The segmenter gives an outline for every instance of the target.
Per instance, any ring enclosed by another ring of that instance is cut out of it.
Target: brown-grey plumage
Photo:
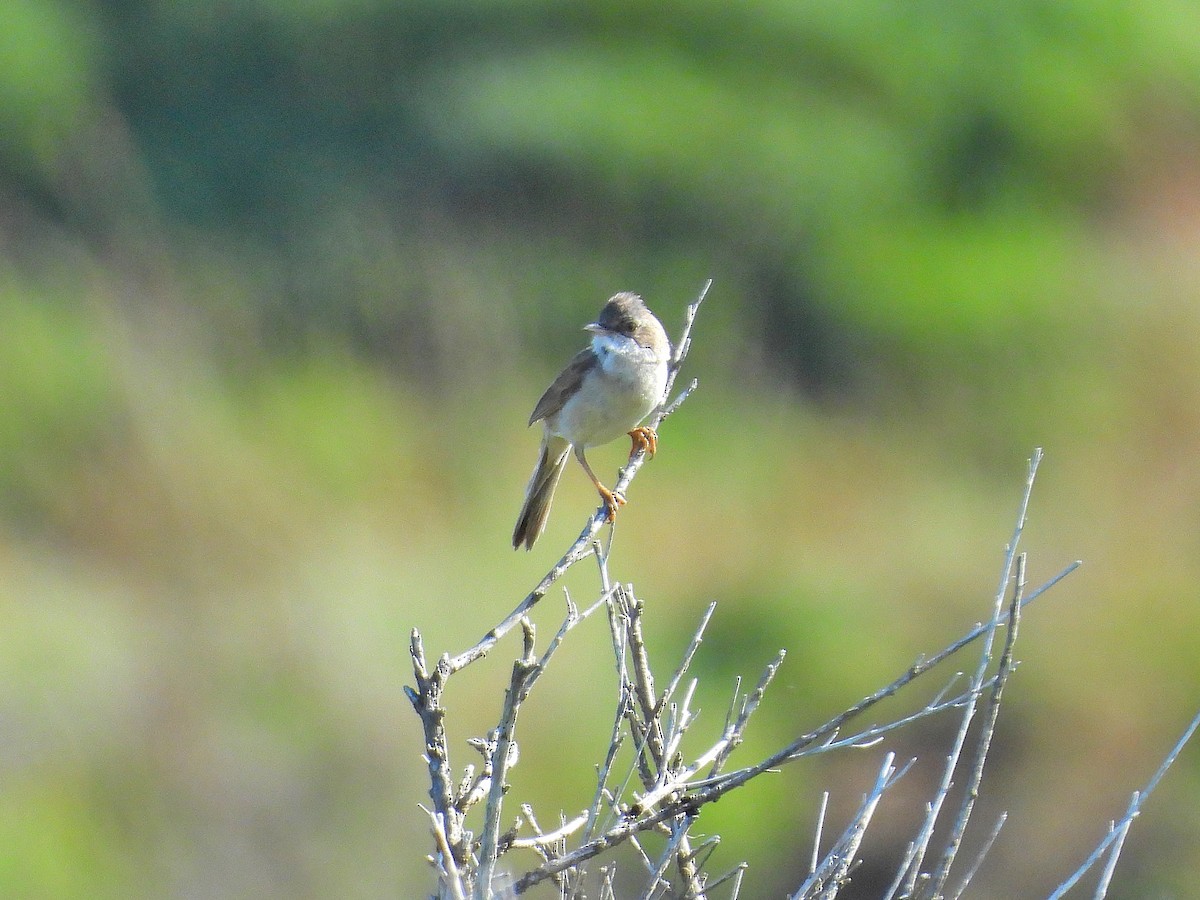
[[[596,322],[584,327],[593,335],[591,345],[576,355],[537,402],[528,424],[543,421],[543,433],[539,459],[527,488],[525,500],[513,534],[513,546],[531,548],[544,529],[555,490],[566,464],[568,451],[572,450],[604,501],[611,521],[624,498],[603,486],[592,471],[584,452],[587,448],[607,443],[628,432],[634,440],[634,450],[644,446],[653,454],[657,442],[652,430],[636,427],[663,397],[671,348],[665,330],[636,293],[617,293],[606,303]]]
[[[531,414],[528,425],[532,425],[538,421],[559,412],[569,397],[577,393],[587,372],[599,364],[599,358],[590,347],[577,354],[544,393]]]

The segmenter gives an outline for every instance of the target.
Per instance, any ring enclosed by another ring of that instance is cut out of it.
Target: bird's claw
[[[605,521],[610,524],[615,522],[616,514],[617,510],[627,502],[623,495],[616,491],[609,490],[601,486],[600,493],[606,512]]]
[[[640,451],[645,451],[651,459],[655,456],[657,445],[657,436],[655,431],[647,426],[640,426],[628,432],[632,442],[630,453],[630,460]]]

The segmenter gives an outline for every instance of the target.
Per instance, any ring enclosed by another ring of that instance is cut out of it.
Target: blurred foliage
[[[420,746],[401,694],[408,629],[419,624],[433,652],[473,640],[527,591],[554,549],[514,558],[505,542],[537,439],[522,428],[533,399],[583,337],[577,330],[615,289],[638,289],[674,332],[684,303],[713,276],[688,366],[703,388],[666,427],[662,452],[637,481],[618,533],[618,575],[648,600],[664,658],[679,653],[704,602],[721,603],[697,663],[715,729],[735,674],[751,679],[780,646],[791,652],[743,753],[765,752],[958,634],[983,611],[1015,504],[1023,459],[1036,442],[1048,446],[1028,538],[1035,581],[1078,555],[1088,564],[1030,617],[992,793],[1013,812],[984,877],[993,897],[1045,893],[1151,771],[1196,704],[1200,503],[1200,266],[1200,7],[1181,1],[1021,0],[988,6],[885,0],[801,3],[293,0],[208,2],[9,0],[0,41],[0,452],[1,668],[0,884],[23,896],[167,895],[408,896],[423,890]],[[749,829],[808,834],[819,788],[854,801],[876,761],[787,774],[753,794],[754,820],[733,799],[712,812],[731,858],[753,852],[753,895],[783,891],[797,846],[782,860]],[[1195,763],[1134,827],[1118,877],[1128,896],[1185,889],[1198,867]],[[535,767],[537,739],[562,733],[556,704],[530,708],[521,778],[545,805],[587,792],[582,773]],[[556,702],[584,709],[606,704],[602,634],[574,671],[557,673]],[[562,543],[594,499],[585,479],[567,476],[544,544]],[[501,657],[458,702],[488,728]],[[910,752],[936,757],[936,735],[911,736]],[[570,750],[586,757],[591,732],[581,726]],[[594,451],[609,470],[621,459],[616,447]]]
[[[1027,342],[1086,313],[1097,237],[1087,224],[1116,211],[1120,176],[1146,161],[1180,126],[1200,95],[1188,25],[1198,14],[1186,3],[1168,3],[1151,14],[1114,0],[959,9],[931,3],[604,4],[520,3],[158,3],[127,0],[98,7],[78,26],[49,4],[43,25],[61,55],[92,34],[105,53],[80,54],[42,79],[15,69],[8,81],[71,85],[36,105],[53,110],[113,104],[127,127],[168,225],[233,233],[283,260],[272,287],[255,297],[268,332],[307,324],[336,328],[369,347],[420,352],[400,335],[426,326],[453,293],[422,250],[450,235],[437,255],[492,257],[499,283],[472,291],[520,297],[525,311],[568,286],[526,277],[510,254],[520,253],[531,268],[587,257],[599,281],[614,272],[661,272],[656,289],[718,271],[743,309],[745,328],[778,360],[819,388],[854,382],[863,350],[919,358],[939,369],[965,345],[990,355],[1020,334]],[[849,331],[861,346],[840,353]]]
[[[0,135],[0,172],[31,182],[54,176],[59,164],[62,146],[69,142],[89,107],[99,99],[96,93],[97,68],[96,35],[87,16],[65,4],[35,0],[15,0],[6,6],[5,27],[0,35]]]

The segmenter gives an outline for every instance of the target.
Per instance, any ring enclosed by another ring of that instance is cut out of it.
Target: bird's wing
[[[579,352],[558,376],[542,396],[534,408],[529,421],[530,425],[540,420],[558,413],[563,407],[567,400],[577,392],[586,374],[599,363],[599,359],[590,347]]]

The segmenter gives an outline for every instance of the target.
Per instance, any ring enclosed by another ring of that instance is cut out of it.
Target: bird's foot
[[[627,502],[623,495],[618,492],[610,490],[603,486],[598,484],[597,487],[606,509],[606,522],[613,523],[615,520],[617,510]]]
[[[651,459],[655,456],[657,445],[657,436],[655,431],[647,426],[640,426],[628,432],[632,442],[630,453],[630,460],[640,451],[645,451]]]

